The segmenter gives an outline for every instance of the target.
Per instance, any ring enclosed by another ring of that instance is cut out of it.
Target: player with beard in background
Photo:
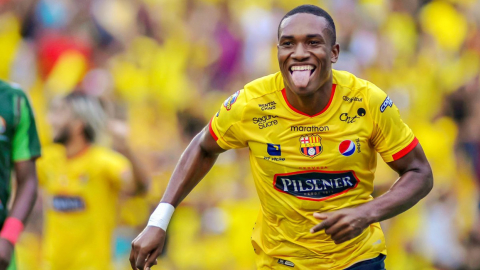
[[[113,135],[114,147],[119,153],[97,144],[97,140],[108,121],[107,116],[99,100],[78,92],[74,92],[65,97],[53,101],[48,117],[52,128],[55,145],[45,148],[43,157],[38,161],[39,183],[43,190],[44,214],[45,218],[42,251],[43,260],[41,269],[55,270],[60,269],[82,270],[86,269],[99,270],[112,269],[113,233],[116,223],[117,202],[121,193],[132,194],[142,193],[147,189],[148,177],[126,142],[127,129],[118,122],[114,122],[110,129]]]

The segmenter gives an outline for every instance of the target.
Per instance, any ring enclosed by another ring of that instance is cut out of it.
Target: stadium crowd
[[[52,129],[47,120],[49,109],[55,97],[77,91],[96,97],[109,104],[109,117],[114,125],[108,125],[100,143],[105,146],[115,145],[111,135],[121,129],[128,137],[128,143],[149,173],[151,181],[147,195],[121,198],[117,204],[115,238],[112,248],[114,269],[129,269],[128,258],[131,241],[144,226],[152,210],[160,200],[175,164],[190,139],[206,125],[225,99],[251,80],[277,71],[276,47],[278,22],[285,12],[298,5],[307,3],[321,6],[331,13],[337,28],[337,39],[341,49],[339,61],[333,68],[351,72],[374,83],[388,93],[400,110],[404,120],[412,129],[421,143],[432,167],[436,181],[432,193],[418,205],[398,217],[382,223],[388,247],[387,270],[426,269],[480,269],[480,112],[480,2],[476,0],[365,0],[305,1],[271,0],[265,1],[187,0],[0,0],[0,79],[18,83],[31,97],[43,150],[47,152],[52,141]],[[221,155],[215,167],[176,211],[168,230],[167,247],[156,269],[254,269],[254,253],[250,243],[250,235],[259,207],[245,151],[230,151]],[[17,248],[19,270],[38,269],[42,256],[43,206],[40,198]],[[375,196],[387,190],[398,176],[380,160],[376,176]],[[69,237],[65,232],[58,231],[56,237]],[[68,254],[72,250],[57,250]]]

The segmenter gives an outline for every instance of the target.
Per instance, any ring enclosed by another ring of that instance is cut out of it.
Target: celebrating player
[[[126,131],[117,124],[112,128],[114,137],[115,147],[121,154],[96,144],[96,139],[108,119],[98,99],[75,92],[63,98],[55,101],[49,113],[49,120],[53,129],[54,141],[59,144],[46,148],[43,157],[38,161],[39,181],[44,190],[45,213],[42,269],[111,269],[112,237],[116,219],[115,214],[120,191],[133,193],[146,190],[148,178],[125,141]]]
[[[399,111],[388,96],[376,86],[347,72],[332,70],[332,63],[336,63],[341,49],[336,42],[335,24],[329,14],[319,7],[304,4],[288,12],[281,21],[278,30],[278,57],[280,72],[253,81],[227,99],[205,129],[192,140],[179,161],[160,204],[152,215],[145,230],[133,241],[130,262],[133,269],[150,269],[163,248],[168,223],[176,207],[212,167],[219,154],[228,149],[249,147],[253,176],[261,204],[261,210],[254,228],[252,239],[258,269],[347,269],[383,269],[386,252],[385,240],[379,222],[404,212],[429,193],[433,185],[432,171],[420,145],[410,129],[400,118]],[[372,194],[377,152],[400,177],[385,195],[373,199]]]
[[[36,199],[37,193],[37,179],[35,161],[40,155],[40,146],[32,110],[26,96],[23,91],[0,80],[0,146],[1,150],[0,157],[0,221],[2,228],[0,235],[0,270],[10,269],[16,269],[14,257],[14,246],[23,228],[28,215],[32,209]],[[11,194],[10,180],[12,168],[13,167],[15,171],[16,187],[15,199],[10,213],[8,213],[7,204]]]

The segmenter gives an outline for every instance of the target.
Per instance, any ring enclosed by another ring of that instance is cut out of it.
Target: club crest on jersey
[[[0,134],[4,133],[6,130],[6,122],[3,117],[0,116]]]
[[[236,101],[240,93],[240,91],[238,91],[236,92],[228,98],[227,98],[223,104],[223,105],[226,109],[228,112],[232,107],[232,106]]]
[[[339,146],[339,152],[344,156],[350,156],[354,154],[356,149],[356,146],[354,142],[350,140],[345,140],[341,142]]]
[[[303,155],[308,157],[313,158],[317,156],[322,153],[323,149],[321,142],[321,137],[318,135],[314,134],[310,134],[308,135],[304,135],[300,137],[300,151]]]

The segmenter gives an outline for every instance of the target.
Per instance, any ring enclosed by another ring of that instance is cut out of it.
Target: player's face
[[[59,143],[65,144],[69,140],[71,131],[71,124],[73,119],[73,115],[71,110],[68,105],[63,99],[58,99],[53,101],[48,114],[48,120],[52,128],[53,138],[54,142]]]
[[[328,23],[325,18],[310,14],[303,13],[299,13],[285,19],[280,26],[280,34],[278,46],[278,58],[280,69],[284,78],[285,86],[296,94],[302,96],[307,96],[312,94],[318,90],[330,79],[331,75],[332,63],[336,62],[338,58],[339,50],[338,44],[332,46],[331,33],[327,28]]]

